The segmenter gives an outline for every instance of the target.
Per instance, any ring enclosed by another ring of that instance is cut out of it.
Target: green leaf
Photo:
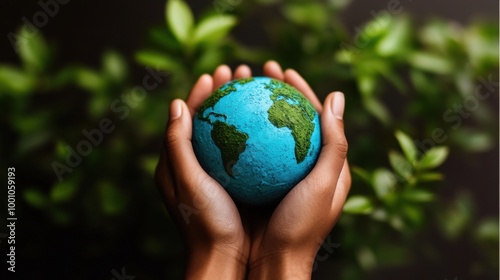
[[[64,160],[67,155],[68,152],[66,148],[66,147],[70,145],[66,145],[68,144],[64,142],[64,141],[59,139],[56,143],[55,146],[55,154],[59,159],[63,159]]]
[[[51,90],[58,89],[62,88],[75,81],[78,74],[79,69],[78,67],[68,66],[70,67],[63,68],[53,75],[49,81]]]
[[[170,57],[163,53],[155,51],[141,51],[136,53],[135,57],[138,62],[144,65],[152,67],[159,70],[175,72],[179,72],[183,68],[180,63],[179,63],[174,59]]]
[[[50,113],[46,112],[40,112],[35,114],[27,115],[18,115],[14,116],[11,120],[11,124],[16,130],[22,134],[27,134],[35,132],[48,132],[47,126],[50,121]]]
[[[81,68],[77,70],[76,75],[76,83],[81,87],[93,93],[97,93],[101,92],[104,88],[105,86],[105,82],[101,74],[95,71],[89,69],[83,68]]]
[[[372,74],[370,74],[360,73],[357,77],[357,82],[358,88],[363,97],[368,98],[373,98],[378,86],[378,81],[376,77]]]
[[[0,65],[0,92],[4,92],[11,95],[24,95],[29,93],[33,91],[35,87],[36,81],[35,77],[27,73],[22,71],[16,67],[11,66],[7,65]]]
[[[442,146],[438,146],[432,148],[425,152],[418,164],[419,169],[429,169],[437,167],[441,165],[446,159],[448,155],[449,151],[448,147]]]
[[[387,213],[386,209],[382,208],[377,208],[372,211],[371,218],[377,221],[383,221],[383,222],[387,221],[388,217],[388,213]]]
[[[498,244],[499,232],[499,223],[498,218],[492,218],[481,221],[475,230],[475,237],[479,240],[484,242],[485,241],[489,241]]]
[[[223,62],[224,58],[224,56],[220,48],[216,47],[215,48],[211,48],[205,51],[201,55],[197,60],[194,69],[195,69],[197,73],[206,73],[211,71],[214,69]]]
[[[389,160],[392,167],[396,172],[398,175],[407,180],[409,179],[412,174],[413,170],[413,169],[410,163],[399,153],[395,151],[390,151],[388,155],[389,155]]]
[[[351,0],[330,0],[327,2],[329,6],[336,10],[341,10],[348,6],[351,2]]]
[[[198,44],[202,42],[215,42],[225,37],[230,30],[236,25],[236,19],[234,16],[224,15],[218,16],[212,16],[205,19],[200,22],[196,27],[193,38],[193,43]]]
[[[367,197],[358,195],[355,195],[348,198],[344,206],[343,210],[345,213],[356,214],[370,214],[373,210],[373,206],[371,202]]]
[[[382,169],[377,169],[373,174],[373,176],[372,185],[376,194],[378,198],[383,199],[391,192],[393,192],[395,188],[396,183],[396,179],[393,173],[388,170],[384,169],[380,168]]]
[[[471,67],[468,67],[463,69],[459,70],[454,73],[454,80],[455,84],[460,92],[464,98],[469,98],[469,95],[474,92],[475,84],[475,78],[474,74],[470,68]]]
[[[376,50],[380,56],[391,56],[398,55],[403,53],[407,50],[408,46],[409,36],[411,33],[410,20],[406,17],[402,17],[397,19],[388,31],[388,33],[377,43]]]
[[[44,194],[43,194],[37,189],[32,188],[28,188],[23,192],[23,196],[26,202],[31,206],[40,209],[46,208],[48,201]]]
[[[404,221],[400,215],[394,215],[390,217],[389,224],[395,229],[399,231],[403,231],[406,227],[406,225]]]
[[[498,24],[479,23],[471,26],[464,33],[464,45],[469,57],[469,61],[476,67],[484,71],[490,68],[498,68],[499,52],[499,36],[498,38],[499,30]]]
[[[192,33],[193,28],[194,24],[194,18],[192,12],[190,8],[184,1],[180,0],[168,0],[166,8],[166,13],[167,25],[178,41],[186,45],[188,42]]]
[[[69,180],[65,180],[61,182],[54,185],[51,190],[50,197],[51,195],[51,200],[55,202],[64,202],[68,201],[72,199],[76,193],[77,189],[77,185],[76,183]]]
[[[352,173],[359,176],[364,181],[368,184],[371,184],[372,182],[372,177],[369,173],[369,172],[359,167],[355,166],[354,165],[351,169]]]
[[[406,81],[404,81],[400,74],[390,69],[380,70],[380,74],[389,81],[392,85],[396,87],[396,88],[399,92],[404,94],[408,92],[408,88],[406,84]]]
[[[141,158],[140,163],[141,166],[143,170],[147,172],[150,175],[154,175],[156,168],[157,165],[159,160],[158,156],[154,155],[149,155],[151,156],[145,156]]]
[[[436,87],[436,83],[429,77],[428,77],[430,74],[424,72],[416,69],[411,69],[410,72],[410,76],[411,82],[417,93],[424,94],[430,94],[435,93],[438,88]]]
[[[28,71],[43,72],[48,68],[50,61],[50,49],[39,31],[34,34],[30,31],[29,31],[27,26],[23,26],[19,33],[19,37],[16,43],[18,48],[19,54],[25,66]]]
[[[356,256],[359,263],[363,269],[367,271],[372,269],[376,267],[377,265],[377,259],[375,254],[371,248],[366,246],[363,246],[365,247],[359,248],[356,252]]]
[[[149,32],[148,36],[150,40],[154,45],[158,45],[162,50],[171,51],[175,51],[179,50],[183,48],[181,44],[179,42],[174,36],[171,32],[170,29],[162,27],[160,28],[156,27],[158,28],[152,28]]]
[[[372,98],[364,98],[363,100],[363,104],[366,110],[379,120],[381,122],[385,125],[388,125],[390,122],[390,116],[389,112],[385,106],[379,100],[374,97],[370,97]]]
[[[403,198],[407,200],[407,201],[416,202],[429,202],[435,199],[435,194],[429,191],[421,189],[409,189],[403,193]]]
[[[392,23],[393,18],[390,16],[381,15],[374,18],[367,23],[362,27],[362,31],[359,34],[358,41],[362,42],[362,46],[367,49],[372,49],[375,44],[392,28],[393,28]]]
[[[225,13],[234,11],[236,7],[240,5],[241,4],[243,0],[217,0],[212,2],[212,4],[216,14],[221,15],[225,14]]]
[[[335,61],[341,64],[352,64],[354,61],[354,59],[356,56],[355,52],[346,48],[342,48],[341,50],[336,51],[333,57]]]
[[[284,6],[283,11],[284,15],[292,22],[300,25],[309,26],[316,28],[320,28],[325,27],[328,19],[327,9],[322,5],[318,3],[302,3],[300,4],[289,4]]]
[[[418,226],[422,225],[425,219],[424,214],[421,207],[420,208],[418,204],[404,204],[401,209],[402,213],[404,213],[404,218],[405,216],[407,222],[408,220],[412,225],[417,226]]]
[[[455,239],[459,237],[469,226],[472,220],[474,207],[472,198],[469,193],[464,192],[460,192],[451,204],[446,209],[442,209],[438,212],[439,222],[438,224],[445,235],[450,239]]]
[[[419,174],[418,176],[418,180],[422,182],[440,181],[443,180],[443,174],[435,172],[426,172],[428,173]]]
[[[398,129],[395,133],[395,137],[396,137],[401,147],[406,158],[409,162],[413,164],[417,158],[418,151],[416,146],[414,142],[408,135],[403,132],[399,130]]]
[[[453,63],[450,59],[445,58],[444,56],[427,52],[417,51],[409,55],[408,60],[411,66],[423,70],[433,73],[438,74],[452,74],[455,70]]]
[[[127,73],[127,66],[125,61],[123,57],[114,51],[111,51],[104,54],[103,58],[103,62],[104,72],[109,77],[115,82],[118,83],[122,82],[126,79]]]
[[[469,152],[483,152],[491,150],[495,145],[495,141],[492,136],[492,135],[487,132],[478,131],[474,129],[463,128],[453,131],[450,136],[455,143],[459,145],[462,150]]]

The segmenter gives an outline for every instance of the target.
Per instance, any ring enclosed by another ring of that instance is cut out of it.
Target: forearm
[[[212,250],[209,252],[195,252],[188,257],[188,262],[186,270],[185,279],[190,280],[212,280],[210,279],[219,280],[233,280],[244,279],[246,268],[246,262],[242,261],[238,256],[232,256],[220,251]]]

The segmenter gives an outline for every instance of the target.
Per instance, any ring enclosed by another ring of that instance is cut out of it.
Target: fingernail
[[[171,121],[176,119],[180,117],[182,113],[182,106],[181,101],[177,99],[172,102],[170,109],[170,119]]]
[[[344,109],[345,105],[345,101],[344,94],[340,92],[335,92],[331,102],[331,107],[333,115],[338,119],[341,120],[343,119]]]

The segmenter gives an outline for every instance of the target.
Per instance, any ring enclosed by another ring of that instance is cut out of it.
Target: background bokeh
[[[498,153],[498,1],[392,1],[388,0],[366,1],[332,0],[325,1],[227,0],[181,2],[174,14],[185,16],[174,18],[165,15],[166,1],[60,1],[57,12],[43,17],[44,10],[38,1],[5,0],[0,3],[1,24],[0,61],[0,169],[6,179],[8,166],[16,166],[17,223],[16,276],[20,279],[111,279],[124,270],[138,279],[181,279],[184,253],[181,239],[163,206],[152,179],[159,152],[170,100],[185,97],[197,77],[224,62],[232,66],[247,62],[258,75],[265,60],[274,59],[301,72],[321,98],[333,89],[346,93],[346,132],[350,144],[349,159],[353,167],[353,187],[344,215],[329,237],[329,242],[319,251],[313,279],[490,279],[498,279]],[[87,139],[83,132],[98,130],[103,119],[109,119],[116,129],[103,135],[102,140],[59,180],[54,170],[55,162],[68,166],[67,156]],[[152,72],[159,70],[158,85],[142,96],[137,87],[143,86],[143,78]],[[2,273],[6,272],[7,240],[0,234]],[[6,203],[2,203],[1,220],[6,220]],[[7,188],[1,192],[2,201],[7,202]],[[23,27],[24,18],[36,27]],[[193,25],[187,19],[192,12],[195,16]],[[12,33],[19,39],[12,45]]]

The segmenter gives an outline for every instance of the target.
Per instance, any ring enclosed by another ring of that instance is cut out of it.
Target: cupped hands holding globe
[[[294,87],[282,81],[268,77],[248,77],[230,81],[216,90],[201,105],[194,117],[192,141],[195,154],[203,169],[223,186],[237,204],[260,206],[277,202],[281,199],[300,181],[309,173],[316,163],[321,147],[320,120],[314,106]]]
[[[339,218],[351,184],[349,168],[346,160],[347,146],[343,127],[344,95],[338,91],[329,94],[322,105],[307,83],[296,71],[289,69],[283,72],[278,63],[271,61],[264,64],[264,75],[287,83],[299,90],[314,106],[320,115],[322,147],[319,157],[312,171],[285,195],[278,205],[250,207],[235,203],[226,190],[202,168],[194,152],[192,141],[194,116],[211,93],[231,80],[252,77],[250,67],[243,65],[237,68],[233,74],[228,66],[220,65],[211,76],[207,74],[201,76],[194,86],[186,102],[175,99],[170,106],[170,115],[164,140],[164,145],[156,173],[156,181],[170,214],[181,231],[188,250],[188,261],[185,279],[245,279],[246,274],[251,279],[310,279],[315,256],[323,241]]]

